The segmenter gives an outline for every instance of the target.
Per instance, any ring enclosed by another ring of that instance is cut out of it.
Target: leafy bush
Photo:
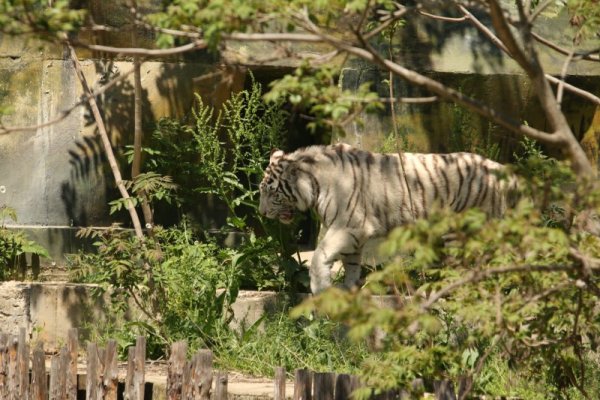
[[[7,229],[5,224],[7,220],[17,221],[16,211],[12,208],[2,205],[0,208],[0,281],[10,279],[14,279],[18,274],[18,267],[26,263],[24,258],[27,252],[41,257],[50,258],[46,249],[37,243],[27,238],[24,232],[12,229]]]
[[[157,225],[149,236],[142,240],[133,236],[130,231],[115,227],[107,230],[83,229],[79,235],[93,237],[97,254],[81,253],[70,257],[75,280],[99,284],[102,292],[110,293],[114,319],[106,323],[103,331],[93,326],[94,334],[102,337],[115,336],[124,344],[132,342],[139,333],[147,335],[150,354],[159,356],[170,342],[187,338],[191,348],[216,346],[215,338],[228,334],[228,324],[231,317],[230,306],[236,298],[240,287],[261,289],[298,290],[308,283],[307,271],[291,256],[295,250],[295,231],[274,221],[266,221],[258,216],[258,187],[271,147],[280,147],[285,115],[276,104],[267,105],[261,100],[261,87],[254,82],[252,90],[240,92],[225,103],[220,113],[202,103],[201,98],[192,113],[193,123],[189,125],[170,119],[160,121],[155,131],[151,147],[144,148],[147,158],[148,171],[125,185],[132,191],[134,206],[146,199],[153,207],[165,202],[178,211],[180,224],[167,228]],[[225,205],[228,211],[226,226],[221,229],[224,234],[233,231],[241,233],[244,239],[235,249],[218,245],[219,235],[191,224],[188,215],[202,196],[209,196]],[[112,213],[121,210],[126,204],[124,198],[111,202]],[[142,318],[126,318],[132,305],[143,313]]]
[[[226,225],[220,228],[223,233],[234,231],[242,233],[245,239],[238,249],[241,254],[239,263],[243,276],[243,287],[251,289],[268,289],[305,291],[308,280],[306,269],[302,268],[292,255],[297,251],[297,224],[290,227],[261,217],[258,212],[258,185],[262,179],[265,163],[272,149],[285,147],[284,139],[286,115],[278,103],[265,103],[262,99],[262,87],[253,81],[252,88],[233,95],[218,113],[211,107],[206,106],[198,95],[197,105],[192,114],[193,124],[187,125],[172,119],[164,119],[160,121],[153,135],[153,149],[146,152],[151,156],[148,163],[150,168],[160,175],[172,175],[178,187],[174,203],[179,205],[179,215],[188,214],[196,207],[200,199],[212,198],[224,205],[227,210]]]
[[[156,229],[154,237],[142,243],[128,231],[115,228],[103,231],[89,230],[82,233],[94,238],[98,252],[74,255],[70,257],[75,280],[99,284],[102,292],[110,293],[113,321],[108,321],[105,332],[95,332],[99,336],[117,334],[124,344],[135,341],[135,335],[147,334],[149,353],[159,355],[168,344],[184,338],[197,347],[212,345],[211,341],[218,331],[226,327],[231,317],[230,306],[237,296],[240,280],[237,262],[239,255],[232,250],[219,247],[210,242],[199,242],[184,228]],[[142,311],[142,317],[128,322],[126,315],[132,309]],[[152,268],[153,283],[148,282],[147,268]],[[153,305],[152,295],[158,294],[157,305]],[[123,326],[117,326],[117,321],[121,321]]]

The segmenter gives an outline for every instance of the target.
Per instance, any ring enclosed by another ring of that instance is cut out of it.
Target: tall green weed
[[[258,212],[258,186],[271,149],[283,145],[283,134],[286,115],[277,104],[264,104],[260,85],[253,81],[252,88],[233,95],[219,112],[203,103],[199,96],[189,124],[171,119],[160,120],[150,143],[145,149],[147,171],[126,185],[131,189],[135,206],[147,199],[153,209],[164,207],[176,210],[178,224],[164,228],[157,224],[143,241],[135,237],[128,231],[114,227],[106,230],[84,229],[79,234],[93,239],[97,252],[72,255],[70,259],[74,280],[99,284],[100,292],[109,294],[113,319],[103,325],[106,329],[94,327],[94,334],[102,337],[115,336],[124,344],[133,341],[138,334],[146,334],[151,355],[159,356],[174,341],[184,339],[191,343],[191,348],[216,346],[215,339],[227,333],[232,315],[231,306],[241,288],[297,291],[303,290],[308,282],[307,272],[293,256],[295,250],[295,225],[291,228],[260,218]],[[224,205],[227,212],[226,224],[215,232],[190,219],[191,212],[202,198]],[[222,235],[236,231],[243,239],[231,249],[220,244]],[[123,209],[126,200],[111,201],[111,210],[116,213]],[[131,310],[141,313],[139,317],[131,317]]]

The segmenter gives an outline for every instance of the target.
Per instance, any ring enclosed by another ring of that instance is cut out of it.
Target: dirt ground
[[[255,400],[264,399],[266,400],[274,398],[274,381],[267,378],[262,378],[245,375],[237,372],[228,372],[228,383],[227,387],[230,400]],[[145,366],[145,380],[147,384],[152,384],[152,400],[162,400],[166,398],[165,394],[167,378],[167,363],[164,361],[156,361],[154,362],[147,362]],[[123,362],[118,363],[119,375],[119,381],[124,383],[127,369],[127,364]],[[286,397],[290,399],[293,395],[294,386],[292,381],[288,380],[286,384]],[[86,375],[86,364],[80,357],[78,365],[78,376]],[[46,362],[46,368],[49,372],[51,364],[51,357],[47,357]],[[85,390],[85,381],[80,379],[79,384],[79,390]]]
[[[228,372],[228,390],[229,398],[241,399],[245,398],[250,399],[272,399],[274,392],[274,381],[270,379],[254,377],[235,372]],[[166,362],[155,362],[146,364],[146,381],[151,382],[159,386],[166,387],[166,377],[167,367]],[[292,397],[294,388],[292,381],[288,381],[286,385],[286,397]],[[125,375],[126,365],[124,364],[119,366],[121,377],[121,370],[124,377]]]

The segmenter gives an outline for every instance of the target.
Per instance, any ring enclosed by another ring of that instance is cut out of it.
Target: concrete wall
[[[64,267],[63,253],[75,252],[86,245],[74,236],[79,226],[108,226],[115,222],[130,223],[126,216],[110,216],[108,202],[119,197],[98,136],[95,122],[87,107],[80,106],[58,123],[30,130],[0,134],[0,204],[16,209],[18,221],[7,225],[12,228],[22,229],[49,250],[53,260],[42,260],[42,265]],[[72,65],[63,48],[25,38],[0,35],[0,109],[7,111],[0,120],[5,127],[37,126],[52,121],[81,100],[82,90]],[[246,72],[243,68],[223,66],[213,55],[201,50],[178,58],[148,59],[142,64],[143,124],[145,135],[149,136],[153,125],[160,117],[189,115],[197,91],[206,103],[218,108],[231,94],[243,88]],[[133,141],[133,74],[97,97],[115,151],[121,163],[124,179],[130,178],[123,153]],[[101,44],[130,47],[135,43],[151,47],[154,39],[145,32],[134,33],[123,16],[127,11],[122,0],[91,0],[88,7],[96,22],[117,28],[118,32],[103,32],[97,41]],[[92,88],[102,89],[110,79],[126,74],[132,69],[131,59],[111,58],[79,49],[83,71]],[[159,0],[138,1],[141,10],[151,11],[161,4]]]
[[[18,335],[19,329],[24,327],[32,341],[44,341],[44,348],[48,351],[56,350],[65,342],[70,328],[78,328],[81,340],[89,339],[90,324],[98,326],[110,318],[110,312],[108,295],[98,296],[96,285],[84,284],[73,284],[62,282],[36,282],[32,283],[9,281],[0,283],[0,331],[12,335]],[[245,291],[241,290],[232,306],[233,318],[230,326],[234,329],[243,329],[251,326],[266,315],[272,315],[283,309],[289,301],[289,297],[273,292]],[[397,305],[398,298],[394,296],[377,296],[374,300],[383,307],[393,307]],[[130,320],[144,320],[143,314],[132,304],[128,311]],[[297,300],[300,301],[309,295],[299,294]]]
[[[9,281],[0,283],[0,331],[12,335],[18,335],[19,329],[24,327],[32,340],[43,341],[47,350],[54,350],[64,343],[70,328],[78,328],[82,340],[89,339],[90,326],[104,323],[111,318],[108,295],[98,296],[97,285],[83,284],[73,284],[62,282],[25,282]],[[233,318],[231,327],[236,328],[249,327],[260,319],[263,315],[280,310],[284,302],[279,294],[271,292],[240,291],[236,301],[232,304]],[[143,314],[132,304],[128,311],[130,320],[144,320]]]

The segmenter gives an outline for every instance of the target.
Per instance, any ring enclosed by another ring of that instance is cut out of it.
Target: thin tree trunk
[[[77,75],[85,94],[89,96],[88,101],[91,110],[97,125],[98,131],[102,141],[104,149],[106,155],[117,186],[121,195],[125,200],[125,204],[131,218],[135,233],[138,238],[143,240],[144,236],[139,217],[125,185],[115,156],[112,147],[103,119],[94,96],[82,71],[81,66],[74,49],[71,44],[67,42],[66,44]]]
[[[545,75],[535,48],[530,26],[527,22],[527,16],[521,3],[517,1],[521,22],[521,34],[522,42],[521,46],[513,35],[500,3],[496,0],[489,0],[491,21],[499,38],[506,48],[511,56],[523,69],[527,74],[531,81],[541,106],[552,132],[558,143],[556,147],[562,150],[566,157],[570,160],[573,171],[583,177],[590,178],[595,176],[595,171],[572,131],[549,83]]]
[[[141,72],[141,66],[142,62],[140,56],[134,56],[134,61],[133,65],[134,69],[134,145],[131,176],[133,181],[142,172],[142,148],[143,140],[142,117],[142,95]],[[140,190],[138,194],[141,201],[141,207],[148,235],[152,237],[154,224],[153,213],[149,203],[147,194],[144,190]],[[131,16],[135,18],[137,11],[137,4],[136,0],[131,0],[129,3]],[[137,47],[138,43],[138,30],[133,28],[131,37],[133,45]]]
[[[143,141],[142,118],[142,98],[141,75],[141,62],[139,57],[135,57],[134,60],[134,149],[132,165],[132,179],[135,179],[141,172],[142,146]],[[147,232],[152,237],[154,224],[153,217],[153,213],[148,201],[147,195],[145,191],[141,190],[138,194],[141,199],[141,206]]]

